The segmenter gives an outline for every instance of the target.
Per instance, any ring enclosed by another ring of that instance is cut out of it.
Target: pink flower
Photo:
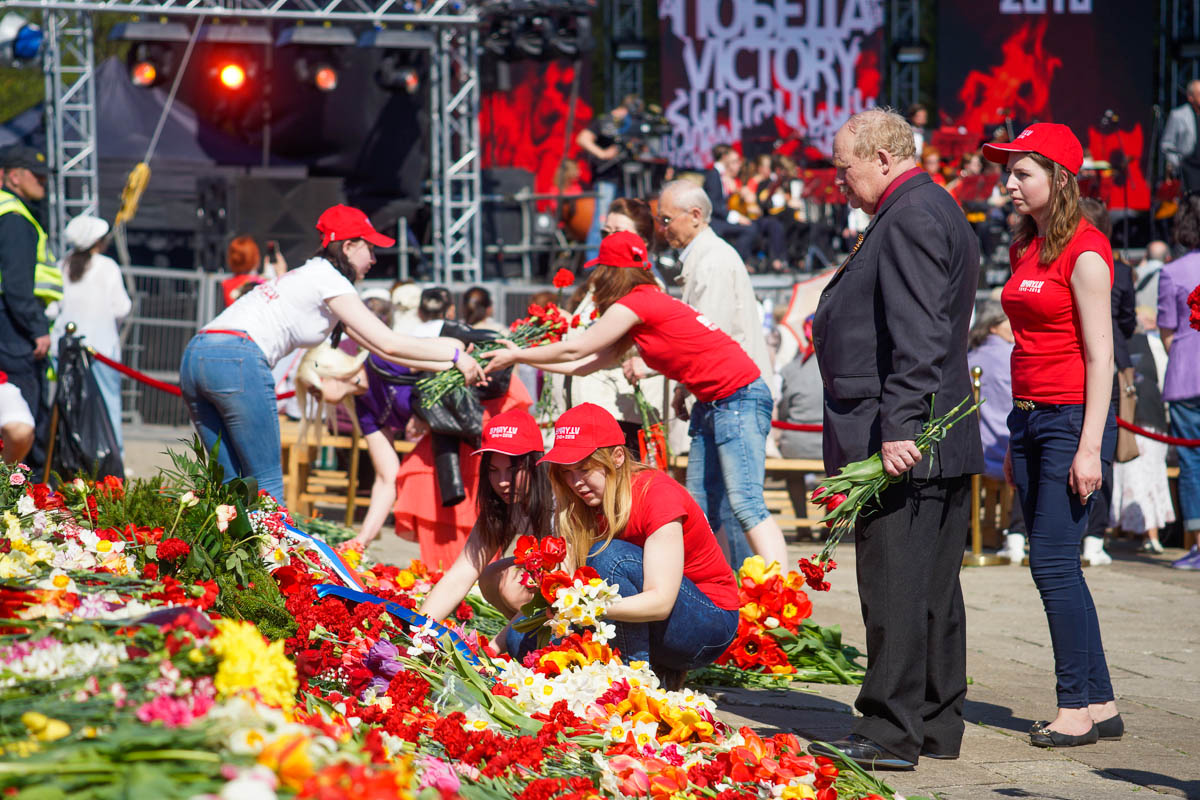
[[[14,471],[9,478],[10,485],[19,486],[26,483],[25,475],[19,471]]]
[[[421,773],[420,782],[420,788],[423,789],[431,787],[441,792],[457,793],[460,787],[460,780],[453,767],[441,760],[431,756],[426,756],[417,764]]]

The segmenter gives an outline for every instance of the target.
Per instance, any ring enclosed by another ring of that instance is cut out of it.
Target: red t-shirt
[[[649,285],[639,285],[617,302],[633,311],[642,322],[631,329],[633,340],[646,364],[671,379],[680,382],[701,401],[710,402],[723,399],[751,383],[760,376],[760,370],[737,342],[710,322],[694,308]]]
[[[1085,368],[1081,325],[1069,283],[1078,257],[1085,252],[1097,252],[1109,267],[1111,287],[1114,273],[1112,253],[1108,239],[1086,219],[1081,219],[1078,229],[1065,251],[1052,264],[1040,265],[1038,258],[1043,239],[1037,237],[1019,258],[1014,247],[1009,250],[1014,272],[1002,291],[1002,304],[1011,324],[1015,339],[1011,362],[1013,398],[1060,404],[1079,404],[1084,402]]]
[[[632,503],[630,519],[620,538],[643,548],[647,537],[669,522],[680,520],[683,528],[684,562],[683,575],[690,580],[720,609],[736,609],[740,607],[736,582],[704,514],[686,489],[664,472],[652,468],[636,472],[632,479]]]

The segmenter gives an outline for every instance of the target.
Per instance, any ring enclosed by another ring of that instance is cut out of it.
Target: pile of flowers
[[[555,639],[518,662],[498,654],[490,639],[506,625],[505,619],[473,593],[442,626],[411,614],[441,576],[415,561],[407,567],[344,561],[248,483],[223,483],[213,460],[197,449],[167,475],[136,483],[73,481],[56,489],[32,483],[27,469],[0,465],[0,692],[0,790],[20,796],[211,798],[596,798],[818,798],[890,796],[889,789],[850,766],[806,755],[794,735],[763,737],[724,725],[710,696],[693,690],[665,691],[647,663],[623,661],[601,619],[613,591],[592,573],[561,570],[566,547],[555,538],[521,540],[518,552],[544,611],[551,608]],[[807,635],[811,610],[799,577],[750,562],[742,569],[743,626],[722,670],[747,675],[804,676],[798,652]],[[773,655],[752,659],[754,641],[769,641],[785,658]],[[341,589],[370,592],[371,603],[340,597]]]

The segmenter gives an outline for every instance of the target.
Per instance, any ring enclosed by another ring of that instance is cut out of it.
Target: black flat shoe
[[[1034,746],[1046,748],[1061,748],[1095,744],[1099,739],[1098,727],[1094,723],[1090,730],[1082,735],[1071,735],[1054,731],[1048,727],[1041,727],[1030,732],[1030,743]]]
[[[889,752],[873,741],[858,734],[851,734],[845,738],[831,743],[816,742],[809,745],[808,751],[811,755],[835,758],[844,757],[867,769],[911,770],[915,768],[915,762],[901,758]]]
[[[923,749],[920,753],[920,758],[927,758],[939,760],[955,760],[959,758],[959,753],[947,754],[937,753]]]
[[[1122,738],[1124,731],[1123,721],[1119,713],[1113,717],[1099,722],[1095,722],[1095,726],[1098,732],[1099,740],[1112,741],[1118,741]],[[1034,723],[1029,732],[1034,733],[1051,725],[1050,721],[1039,721]],[[922,756],[927,755],[922,752]]]
[[[1108,719],[1094,723],[1100,740],[1113,741],[1117,741],[1121,739],[1123,735],[1125,726],[1119,713]]]

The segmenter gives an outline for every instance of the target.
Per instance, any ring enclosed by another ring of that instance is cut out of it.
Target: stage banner
[[[1089,157],[1107,167],[1081,176],[1084,193],[1101,197],[1111,208],[1148,209],[1151,195],[1145,173],[1145,159],[1152,131],[1154,37],[1158,4],[1139,0],[975,0],[939,3],[937,62],[938,99],[943,138],[957,130],[979,139],[990,138],[997,127],[1009,126],[1016,134],[1032,121],[1067,123],[1079,137]]]
[[[590,91],[590,71],[585,60],[575,62],[556,60],[545,62],[527,60],[499,65],[492,63],[483,67],[503,73],[503,85],[498,85],[493,75],[481,95],[480,125],[482,150],[481,168],[515,167],[533,172],[535,193],[555,192],[555,173],[563,159],[572,162],[581,157],[581,151],[575,142],[576,135],[591,122],[594,113],[584,98]],[[581,65],[580,74],[576,75],[576,65]]]
[[[673,130],[667,139],[665,156],[679,168],[707,168],[712,146],[723,143],[743,146],[748,154],[778,149],[785,153],[820,158],[830,155],[835,133],[851,114],[875,106],[880,87],[880,59],[883,31],[883,0],[663,0],[659,5],[661,40],[661,82],[664,113]]]

